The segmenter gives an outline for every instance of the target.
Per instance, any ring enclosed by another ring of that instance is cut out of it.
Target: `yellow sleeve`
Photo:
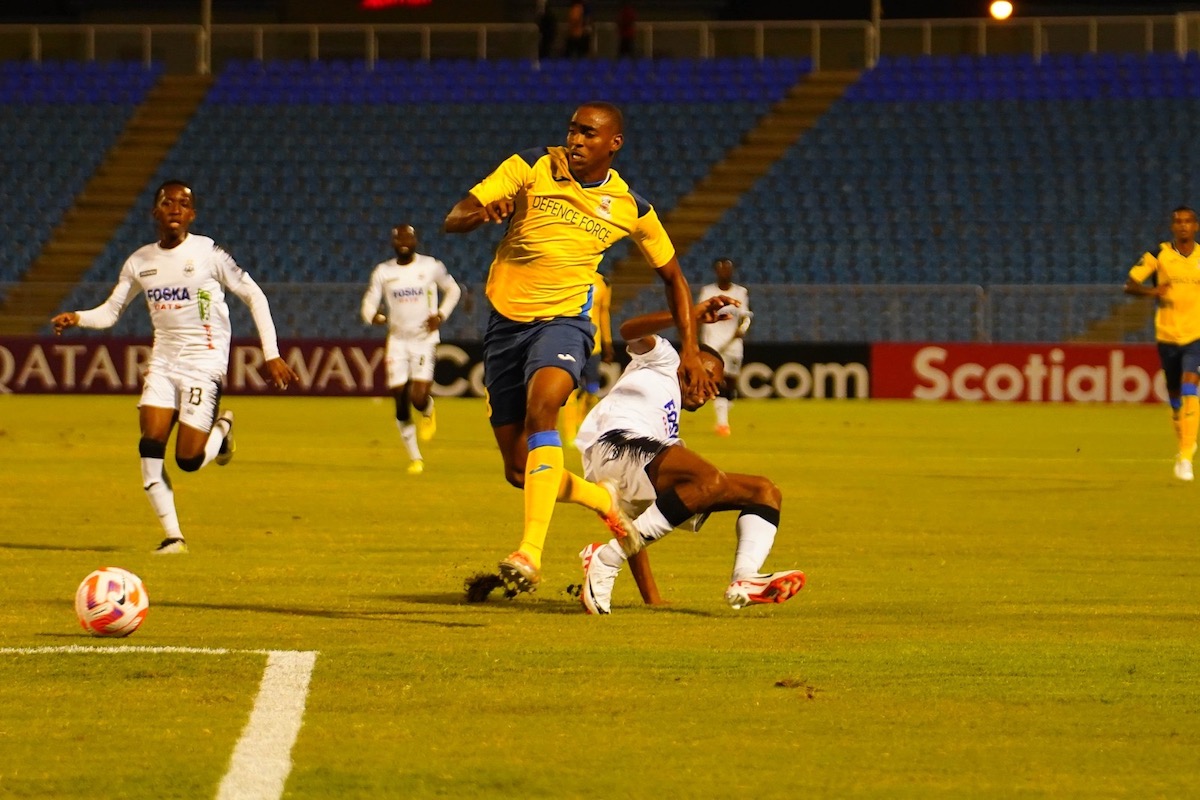
[[[657,268],[664,266],[675,256],[675,249],[670,239],[654,209],[650,207],[646,214],[638,219],[631,233],[631,237],[652,267]]]
[[[523,189],[531,185],[533,173],[533,165],[527,162],[523,154],[514,154],[504,161],[488,176],[474,186],[469,192],[484,206],[497,200],[514,198]]]
[[[1146,251],[1128,274],[1131,279],[1138,283],[1143,283],[1158,270],[1158,260],[1150,253]]]

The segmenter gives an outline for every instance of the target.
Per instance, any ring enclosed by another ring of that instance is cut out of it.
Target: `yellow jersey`
[[[611,296],[611,290],[603,277],[597,272],[594,282],[593,303],[589,313],[594,329],[594,346],[592,351],[593,355],[601,353],[603,342],[611,342],[611,323],[610,318]]]
[[[1185,257],[1176,250],[1172,242],[1161,242],[1157,258],[1147,251],[1129,273],[1129,277],[1141,284],[1154,274],[1158,285],[1170,285],[1165,297],[1157,298],[1155,321],[1157,341],[1172,344],[1186,344],[1200,340],[1200,244],[1194,246],[1191,254]]]
[[[525,322],[542,319],[585,316],[592,305],[597,268],[606,250],[625,237],[631,237],[653,268],[665,266],[675,255],[675,250],[652,205],[633,192],[617,172],[611,168],[605,180],[596,185],[581,185],[570,173],[564,147],[546,147],[514,154],[469,191],[483,206],[502,199],[513,199],[514,209],[489,271],[485,292],[495,311],[514,321]]]

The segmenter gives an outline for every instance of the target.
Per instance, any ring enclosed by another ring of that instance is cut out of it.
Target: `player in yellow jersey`
[[[1197,393],[1200,382],[1200,249],[1195,245],[1200,223],[1196,211],[1189,207],[1179,207],[1172,212],[1171,225],[1173,241],[1160,243],[1157,257],[1147,251],[1129,273],[1124,289],[1129,294],[1155,297],[1157,307],[1155,317],[1156,340],[1166,382],[1178,444],[1174,473],[1179,480],[1192,481],[1194,477],[1192,460],[1196,449],[1197,433],[1200,426],[1200,398]],[[1153,284],[1145,283],[1153,277]]]
[[[540,580],[542,549],[556,501],[575,502],[599,512],[630,553],[640,549],[609,490],[564,470],[561,439],[557,426],[559,410],[579,383],[582,369],[593,346],[593,329],[587,313],[594,300],[594,277],[605,250],[628,235],[662,279],[680,339],[680,378],[691,392],[710,397],[719,389],[703,368],[697,343],[690,290],[670,240],[651,204],[633,192],[611,165],[624,142],[622,113],[610,103],[590,102],[579,106],[569,122],[565,146],[544,147],[511,155],[452,208],[443,223],[447,233],[466,233],[489,223],[507,225],[489,271],[485,292],[493,308],[483,343],[489,417],[508,481],[524,492],[524,530],[519,548],[499,563],[500,576],[509,591],[532,591]]]
[[[595,341],[592,351],[584,367],[582,378],[582,386],[574,391],[563,408],[562,419],[562,439],[572,446],[582,420],[599,400],[601,364],[614,362],[611,328],[611,290],[603,274],[597,273],[594,285],[595,289],[593,304],[590,315],[593,324]]]

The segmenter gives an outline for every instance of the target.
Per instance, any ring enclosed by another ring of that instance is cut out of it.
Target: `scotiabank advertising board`
[[[1152,345],[1003,344],[882,344],[872,345],[871,365],[872,397],[933,400],[1062,402],[1123,402],[1152,403],[1166,400],[1166,392],[1156,348]]]

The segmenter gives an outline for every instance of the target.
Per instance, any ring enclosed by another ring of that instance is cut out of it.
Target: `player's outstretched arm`
[[[443,228],[446,233],[463,233],[472,231],[486,222],[501,223],[508,219],[514,208],[514,202],[508,198],[484,205],[472,195],[468,194],[455,205],[445,218]]]
[[[266,367],[271,381],[276,387],[282,390],[286,390],[291,382],[300,380],[298,374],[280,357],[276,357],[265,362]]]
[[[64,330],[78,325],[79,317],[77,313],[73,312],[64,312],[57,315],[51,319],[55,335],[61,335]]]
[[[1138,296],[1150,296],[1161,297],[1165,296],[1170,286],[1169,282],[1156,285],[1149,285],[1136,281],[1133,277],[1128,277],[1123,290],[1127,294]]]
[[[629,558],[628,563],[644,603],[648,605],[666,605],[660,594],[651,569],[647,551],[643,549]]]
[[[714,396],[718,390],[717,383],[708,374],[701,362],[695,328],[691,291],[677,258],[673,256],[667,264],[656,269],[663,280],[671,313],[679,333],[680,343],[680,361],[679,374],[684,391],[701,396]]]
[[[632,341],[649,336],[676,324],[672,311],[663,310],[642,315],[625,321],[620,328],[620,333],[625,340]],[[692,316],[696,323],[705,324],[714,322],[721,318],[721,308],[740,305],[736,299],[723,295],[717,295],[708,298],[692,307]]]

